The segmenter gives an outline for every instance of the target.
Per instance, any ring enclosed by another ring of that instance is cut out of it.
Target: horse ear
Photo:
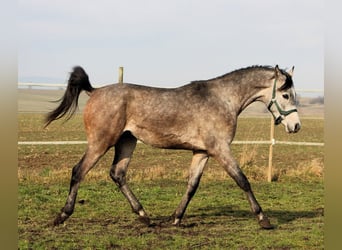
[[[292,77],[293,77],[294,67],[294,65],[288,72],[288,74]]]
[[[281,73],[279,68],[277,64],[275,67],[275,76],[278,77]]]

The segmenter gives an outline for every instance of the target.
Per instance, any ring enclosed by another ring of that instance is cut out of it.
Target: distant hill
[[[18,80],[18,82],[36,83],[62,83],[60,84],[66,83],[66,80],[61,78],[45,77],[41,77],[32,76],[28,77],[20,77]]]

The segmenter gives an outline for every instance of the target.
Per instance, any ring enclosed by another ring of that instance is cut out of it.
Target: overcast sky
[[[297,89],[324,89],[324,57],[324,0],[243,0],[239,1],[223,0],[200,1],[180,0],[165,1],[157,0],[127,0],[123,1],[105,0],[94,1],[90,0],[75,1],[65,0],[54,1],[36,0],[18,0],[18,28],[19,32],[18,47],[18,81],[28,81],[65,83],[73,66],[80,65],[85,68],[93,84],[116,83],[119,65],[125,68],[124,81],[153,86],[170,87],[180,86],[193,80],[207,79],[224,74],[236,69],[252,65],[278,65],[282,68],[289,68],[295,65],[294,80]]]

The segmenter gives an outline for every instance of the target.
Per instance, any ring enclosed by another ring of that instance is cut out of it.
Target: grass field
[[[81,185],[74,214],[62,226],[52,227],[51,222],[64,204],[68,191],[71,168],[79,161],[87,145],[54,145],[38,146],[18,145],[18,160],[19,202],[18,217],[19,249],[264,249],[323,249],[324,191],[323,179],[324,171],[324,147],[278,145],[274,147],[274,182],[266,183],[266,169],[268,161],[268,145],[232,145],[233,151],[242,168],[250,180],[256,196],[277,229],[269,231],[260,230],[243,193],[214,160],[210,160],[196,194],[189,206],[181,227],[173,227],[166,220],[176,207],[186,189],[187,175],[192,153],[184,151],[155,149],[139,143],[128,172],[128,182],[150,216],[154,226],[148,227],[138,222],[136,215],[132,213],[129,205],[108,175],[113,156],[112,151],[107,153],[87,176]],[[77,115],[66,123],[58,121],[43,129],[43,115],[18,113],[19,128],[18,141],[81,140],[85,140],[81,116]],[[276,127],[276,140],[293,141],[323,142],[323,119],[307,119],[302,119],[302,129],[298,134],[290,135],[285,133],[283,127]],[[269,140],[269,122],[269,118],[239,118],[236,140]]]

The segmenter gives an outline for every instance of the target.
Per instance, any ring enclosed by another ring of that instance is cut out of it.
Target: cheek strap
[[[276,125],[280,124],[283,119],[290,114],[294,112],[297,112],[297,109],[293,109],[289,110],[286,111],[282,109],[275,98],[276,96],[276,80],[275,78],[274,83],[272,95],[272,98],[270,102],[267,107],[268,109],[272,114],[275,120],[275,125]],[[278,112],[279,112],[279,116],[277,118],[271,110],[271,108],[273,105],[274,103],[276,107]]]

